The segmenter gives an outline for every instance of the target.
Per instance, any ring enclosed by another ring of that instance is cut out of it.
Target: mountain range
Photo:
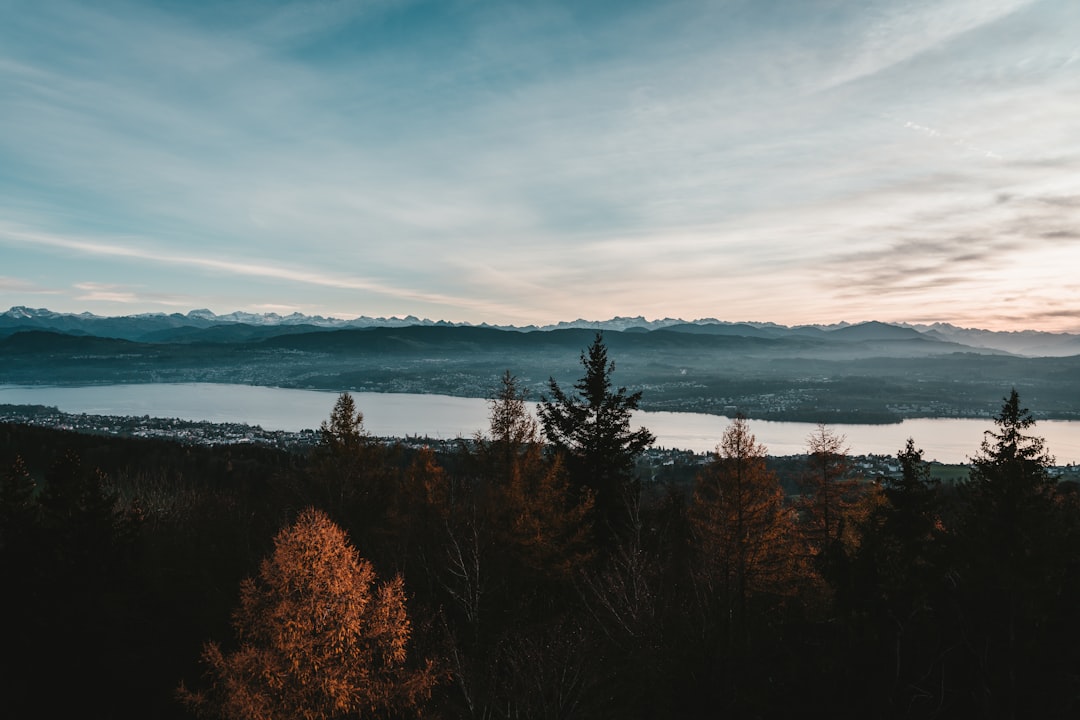
[[[874,321],[856,324],[786,326],[767,322],[732,322],[709,318],[688,321],[669,318],[648,321],[643,317],[617,317],[602,321],[580,319],[543,326],[517,326],[459,323],[417,318],[413,316],[384,318],[361,316],[350,320],[298,314],[232,312],[221,316],[203,308],[185,313],[154,313],[109,317],[85,313],[74,314],[17,306],[0,314],[0,338],[28,330],[43,330],[72,335],[85,335],[147,343],[249,342],[281,336],[349,329],[428,327],[468,327],[523,332],[580,329],[640,333],[662,330],[669,332],[764,339],[803,338],[868,341],[926,341],[966,347],[975,352],[996,351],[1030,357],[1062,357],[1080,354],[1080,334],[1033,331],[1004,332],[958,327],[948,324],[888,324]]]
[[[907,417],[991,417],[1011,388],[1016,388],[1039,418],[1080,419],[1080,336],[1048,333],[1003,333],[952,327],[868,323],[789,327],[770,323],[615,318],[601,323],[581,320],[540,328],[499,327],[399,318],[359,318],[350,321],[295,315],[214,314],[208,311],[116,317],[60,313],[18,307],[0,315],[0,385],[41,385],[211,382],[361,392],[403,392],[488,397],[508,369],[533,399],[550,393],[550,379],[568,388],[581,376],[580,356],[599,330],[618,369],[614,382],[643,392],[642,409],[746,415],[756,419],[837,422],[895,422]]]

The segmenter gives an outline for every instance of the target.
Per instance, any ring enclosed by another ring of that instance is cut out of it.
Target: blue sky
[[[390,316],[520,324],[623,315],[810,323],[869,320],[952,323],[973,327],[1080,331],[1080,3],[1075,0],[747,0],[648,2],[139,2],[0,2],[0,304],[113,314],[191,310]]]

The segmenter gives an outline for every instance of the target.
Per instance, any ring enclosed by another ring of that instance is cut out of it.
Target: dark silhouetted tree
[[[46,475],[44,487],[39,497],[43,523],[50,535],[60,565],[64,565],[72,578],[102,576],[105,563],[111,568],[122,566],[128,558],[123,557],[132,544],[138,527],[138,515],[119,505],[119,496],[106,474],[98,468],[85,469],[78,454],[69,450],[58,458]]]
[[[520,467],[522,458],[535,446],[540,444],[538,422],[529,414],[526,404],[526,393],[519,385],[517,378],[507,370],[500,379],[499,384],[489,400],[489,424],[488,439],[478,438],[485,455],[485,470],[496,483],[506,483]]]
[[[320,427],[320,444],[331,451],[337,453],[341,453],[356,449],[365,443],[367,434],[363,425],[363,414],[356,408],[355,401],[351,394],[346,392],[340,395],[334,405],[329,420],[324,420]]]
[[[1046,688],[1057,673],[1050,669],[1046,647],[1054,642],[1059,600],[1077,563],[1078,549],[1063,542],[1076,520],[1063,510],[1050,469],[1053,463],[1041,438],[1028,433],[1036,422],[1028,409],[1021,406],[1018,394],[1013,388],[994,420],[995,429],[986,431],[979,455],[973,458],[969,480],[960,488],[963,505],[957,548],[957,569],[961,583],[961,622],[972,665],[978,672],[973,682],[981,711],[1013,717],[1027,715],[1044,698],[1054,696]]]
[[[883,478],[881,482],[883,499],[867,517],[860,530],[866,546],[859,548],[859,554],[873,572],[873,583],[894,602],[903,596],[906,602],[916,602],[907,591],[918,592],[922,578],[917,578],[940,551],[942,532],[940,484],[931,478],[929,465],[923,458],[923,451],[915,446],[914,440],[909,438],[897,456],[900,467],[900,476]],[[875,594],[875,590],[865,588],[858,592],[864,600]]]
[[[298,507],[313,505],[324,510],[344,525],[354,539],[368,549],[369,557],[386,562],[387,545],[393,545],[393,540],[387,538],[386,515],[393,502],[396,469],[388,462],[389,451],[384,445],[371,438],[364,428],[362,413],[358,410],[351,394],[343,392],[336,401],[329,419],[320,426],[319,440],[304,482],[294,485],[299,494],[291,500]]]
[[[590,487],[596,494],[596,507],[600,520],[608,528],[615,529],[624,525],[625,512],[619,507],[626,495],[625,486],[631,480],[636,459],[656,440],[646,428],[630,429],[632,412],[637,409],[641,398],[641,391],[629,394],[624,386],[612,391],[612,379],[616,364],[609,362],[601,334],[597,333],[593,342],[581,356],[581,362],[585,370],[584,376],[574,384],[574,394],[565,393],[553,378],[549,379],[550,399],[543,397],[538,409],[545,437],[552,447],[565,456],[572,483],[579,487]]]
[[[987,430],[978,455],[972,459],[972,468],[967,489],[974,498],[1004,512],[1025,499],[1045,496],[1054,484],[1049,471],[1054,459],[1046,452],[1043,439],[1026,433],[1036,422],[1028,409],[1021,407],[1017,391],[1013,389],[994,420],[997,430]]]
[[[941,517],[943,509],[939,483],[931,478],[929,464],[923,460],[923,453],[910,437],[898,455],[900,476],[882,479],[882,500],[859,526],[860,542],[845,567],[846,574],[837,579],[837,608],[856,640],[852,653],[863,652],[872,680],[863,682],[882,715],[931,714],[944,705],[943,689],[950,674],[942,669],[951,641],[941,630],[948,622],[944,613],[948,568],[945,535]]]
[[[107,475],[98,468],[85,469],[77,452],[70,450],[60,453],[45,475],[44,487],[36,499],[40,509],[33,532],[37,545],[29,549],[24,543],[5,577],[5,600],[9,606],[24,606],[19,621],[4,637],[12,657],[19,657],[18,669],[23,675],[18,690],[41,702],[53,677],[67,676],[69,691],[106,715],[121,702],[110,697],[110,687],[123,672],[132,669],[125,642],[131,640],[131,627],[139,621],[138,584],[133,576],[138,550],[139,516],[119,504],[118,495]],[[14,481],[25,488],[26,477]],[[63,644],[64,653],[55,649]]]

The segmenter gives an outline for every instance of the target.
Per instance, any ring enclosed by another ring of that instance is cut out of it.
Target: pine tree
[[[884,490],[887,502],[880,512],[887,526],[887,535],[900,545],[897,549],[909,555],[912,561],[925,556],[925,547],[935,535],[935,527],[939,521],[939,483],[931,478],[929,465],[923,458],[923,450],[916,447],[913,437],[907,439],[905,446],[897,455],[900,467],[900,477],[886,479]]]
[[[1013,389],[994,420],[995,428],[987,431],[979,454],[973,458],[968,481],[961,488],[962,510],[957,540],[956,573],[960,580],[958,608],[964,608],[958,619],[969,649],[981,711],[1012,717],[1027,716],[1042,692],[1035,688],[1051,684],[1056,669],[1045,648],[1057,642],[1055,626],[1062,625],[1060,599],[1071,585],[1078,555],[1066,542],[1076,521],[1059,501],[1050,469],[1053,463],[1042,438],[1029,434],[1035,422],[1031,412],[1020,404],[1018,393]]]
[[[550,399],[543,397],[538,409],[546,439],[556,451],[565,455],[572,483],[578,487],[588,487],[594,492],[599,519],[606,527],[614,529],[625,524],[622,510],[636,460],[656,439],[646,428],[630,429],[632,413],[640,403],[641,391],[629,394],[624,386],[613,391],[611,378],[616,365],[609,361],[601,333],[597,333],[593,342],[580,358],[586,374],[574,384],[575,393],[567,395],[553,378],[549,379]]]
[[[1006,585],[1012,573],[1024,575],[1038,551],[1049,549],[1042,546],[1054,509],[1055,482],[1050,473],[1053,458],[1046,452],[1043,439],[1026,433],[1036,424],[1029,410],[1020,405],[1018,393],[1013,389],[994,420],[996,429],[985,431],[980,453],[973,458],[968,480],[961,488],[965,504],[964,529],[966,537],[981,546],[981,554],[992,559]]]
[[[1053,464],[1053,459],[1046,451],[1042,438],[1025,433],[1036,423],[1028,408],[1021,407],[1017,391],[1013,388],[994,421],[998,429],[985,431],[980,454],[973,458],[968,489],[976,496],[1004,510],[1004,506],[1013,505],[1027,497],[1044,495],[1053,484],[1049,469]]]
[[[488,460],[488,469],[497,473],[496,482],[501,482],[510,477],[520,462],[521,458],[535,446],[539,446],[539,430],[537,422],[529,413],[526,406],[526,393],[519,386],[518,379],[507,370],[500,378],[499,384],[489,402],[489,440],[481,443]]]
[[[363,444],[366,438],[366,432],[363,426],[363,414],[356,407],[355,401],[351,394],[346,392],[339,395],[330,416],[329,420],[324,420],[320,427],[320,444],[331,451],[337,453],[345,452],[357,448]]]
[[[946,673],[941,664],[948,644],[941,631],[945,578],[950,569],[946,564],[945,539],[941,518],[942,504],[938,482],[931,478],[929,465],[923,458],[923,451],[909,438],[898,454],[901,475],[882,480],[881,502],[859,526],[860,543],[843,566],[844,573],[831,579],[836,583],[836,606],[872,666],[881,670],[870,674],[879,683],[876,700],[892,710],[937,707],[944,702],[942,691]]]
[[[304,481],[289,488],[296,496],[289,499],[295,508],[313,504],[345,524],[352,537],[363,544],[374,559],[384,561],[382,544],[387,510],[391,505],[394,492],[393,470],[388,462],[388,449],[368,435],[363,423],[363,414],[357,408],[354,398],[347,392],[339,395],[328,419],[321,424],[318,443]]]

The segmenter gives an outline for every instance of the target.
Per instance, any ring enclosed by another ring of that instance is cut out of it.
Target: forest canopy
[[[614,368],[599,335],[581,357],[581,379],[570,392],[554,379],[534,421],[518,378],[508,371],[491,391],[489,430],[450,449],[416,448],[374,440],[364,431],[362,410],[348,394],[340,395],[313,450],[297,453],[249,447],[196,448],[170,443],[81,436],[12,425],[0,425],[0,563],[13,619],[5,650],[21,660],[3,674],[2,704],[11,718],[52,714],[57,674],[67,679],[87,715],[118,717],[446,717],[716,717],[782,717],[805,711],[859,717],[1073,717],[1080,707],[1080,501],[1075,483],[1056,477],[1032,414],[1013,390],[1005,398],[961,483],[939,481],[913,438],[897,451],[898,473],[867,478],[851,460],[845,439],[823,424],[807,440],[806,452],[778,472],[747,418],[737,418],[717,440],[716,452],[684,482],[641,476],[633,459],[652,439],[623,423],[639,398],[612,383]]]

